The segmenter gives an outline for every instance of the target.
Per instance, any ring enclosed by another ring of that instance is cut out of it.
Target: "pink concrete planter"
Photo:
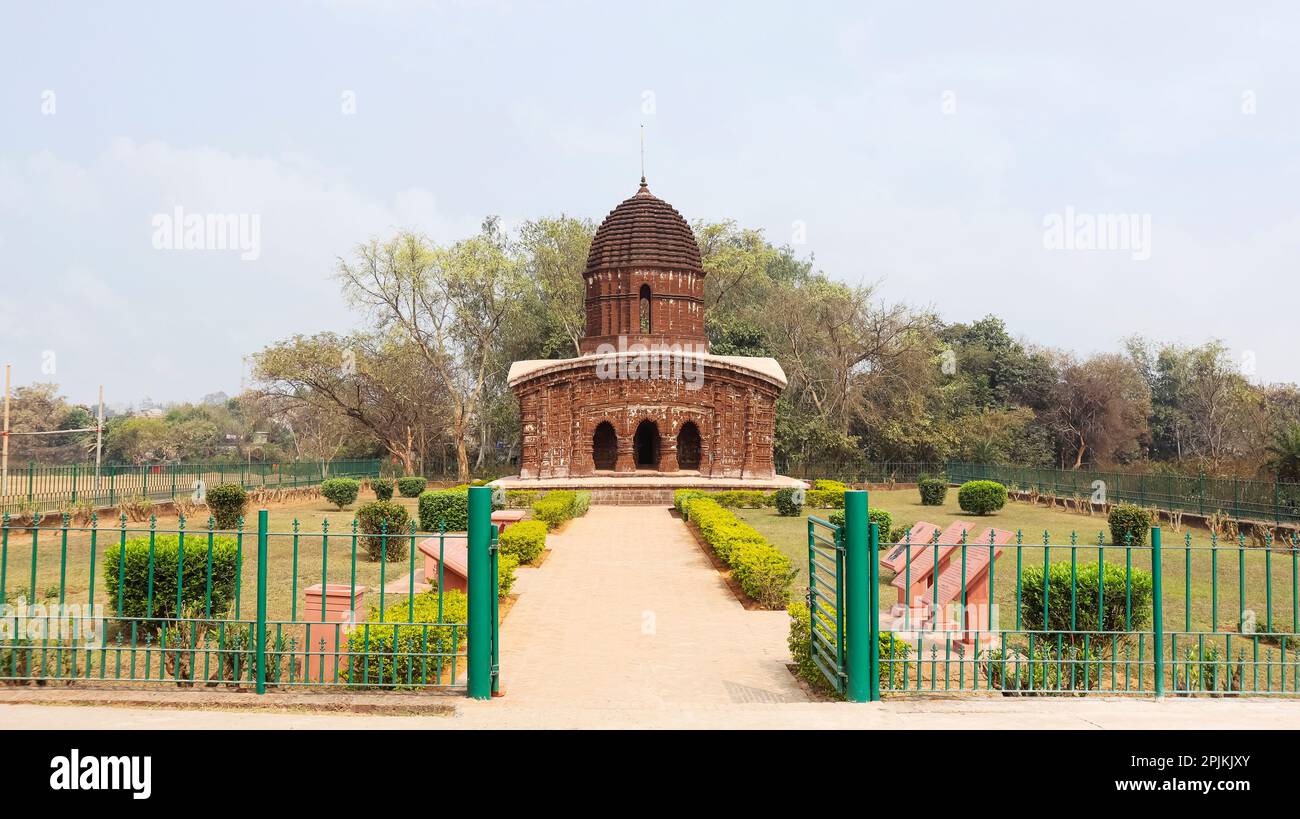
[[[303,639],[304,673],[308,681],[334,682],[337,678],[337,669],[347,663],[347,639],[356,624],[367,618],[364,602],[365,587],[356,587],[354,597],[352,588],[347,584],[327,584],[324,588],[324,614],[322,618],[322,584],[316,584],[307,588],[305,606],[300,616],[305,621]]]
[[[505,509],[492,512],[491,518],[491,522],[498,526],[498,533],[503,532],[511,525],[524,519],[525,515],[525,510],[513,509]]]
[[[444,559],[443,584],[446,590],[456,590],[467,592],[468,561],[467,534],[443,535],[442,555]],[[417,547],[425,557],[424,571],[427,582],[436,585],[438,581],[439,547],[439,537],[431,537],[421,541]]]

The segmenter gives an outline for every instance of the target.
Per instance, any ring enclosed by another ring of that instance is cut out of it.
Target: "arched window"
[[[639,294],[640,333],[647,334],[652,333],[651,311],[651,290],[648,284],[643,284],[640,289]]]
[[[617,435],[612,425],[607,421],[603,421],[596,427],[593,437],[593,461],[595,470],[615,470],[617,461]]]
[[[677,438],[677,454],[679,470],[698,470],[701,462],[701,438],[698,428],[694,422],[688,421],[681,426]]]
[[[659,446],[659,433],[657,423],[647,420],[639,424],[634,435],[634,459],[636,468],[653,469],[658,470],[660,457]]]

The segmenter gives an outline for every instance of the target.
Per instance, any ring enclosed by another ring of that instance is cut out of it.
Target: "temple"
[[[787,381],[781,367],[773,358],[711,355],[705,328],[705,275],[694,233],[684,218],[669,204],[651,193],[643,177],[638,191],[611,211],[595,233],[584,273],[586,324],[578,358],[516,361],[509,370],[508,383],[518,400],[522,433],[519,477],[504,480],[510,487],[535,482],[571,485],[611,485],[606,479],[664,479],[637,483],[652,486],[762,482],[765,486],[797,483],[774,475],[773,448],[776,402]]]

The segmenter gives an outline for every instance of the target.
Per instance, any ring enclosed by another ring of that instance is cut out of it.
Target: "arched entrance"
[[[686,470],[698,470],[701,462],[701,438],[698,428],[694,422],[688,421],[681,426],[677,438],[677,457],[679,469]]]
[[[612,425],[607,421],[603,421],[596,427],[593,437],[593,447],[592,452],[595,470],[615,470],[617,460],[617,435]]]
[[[634,460],[636,468],[658,470],[660,453],[659,442],[659,432],[656,422],[646,420],[640,423],[635,431],[634,440]]]

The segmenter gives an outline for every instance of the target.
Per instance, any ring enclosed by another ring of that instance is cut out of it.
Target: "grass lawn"
[[[1295,631],[1299,569],[1295,551],[1279,545],[1270,551],[1248,544],[1242,549],[1235,542],[1212,549],[1208,530],[1184,524],[1182,533],[1164,527],[1162,565],[1165,632],[1206,630],[1237,631],[1240,609],[1254,611],[1259,630],[1266,627],[1270,600],[1274,632]],[[1006,547],[994,566],[993,598],[999,609],[1002,628],[1014,628],[1018,551],[1022,568],[1044,563],[1043,531],[1050,532],[1049,561],[1070,563],[1072,552],[1079,565],[1098,562],[1098,533],[1109,544],[1110,537],[1105,518],[1011,501],[997,514],[981,517],[962,512],[957,506],[955,489],[950,491],[943,507],[922,507],[916,489],[872,491],[869,497],[870,506],[890,511],[897,526],[924,520],[943,527],[955,520],[970,521],[973,530],[990,526],[1022,532],[1024,548]],[[736,509],[735,513],[758,530],[789,557],[798,571],[794,589],[797,597],[805,594],[808,557],[806,516],[783,518],[772,509]],[[883,607],[897,600],[897,590],[888,584],[894,575],[882,568],[880,599]],[[1131,549],[1132,567],[1149,571],[1151,564],[1149,549]],[[1104,560],[1123,566],[1127,557],[1125,548],[1105,548]],[[1217,601],[1212,566],[1217,561]],[[1077,533],[1077,548],[1071,550],[1071,533]],[[825,518],[827,511],[812,510],[813,514]]]
[[[268,570],[267,619],[290,619],[297,597],[297,618],[301,621],[311,616],[304,611],[305,589],[325,578],[331,583],[352,583],[352,524],[355,508],[373,498],[363,497],[342,512],[323,499],[269,508]],[[91,534],[87,531],[68,530],[65,560],[62,531],[42,528],[39,532],[36,560],[36,592],[52,601],[60,600],[60,588],[66,603],[86,603],[91,589]],[[380,603],[381,571],[385,585],[401,580],[405,588],[414,565],[416,582],[423,582],[423,555],[409,552],[403,560],[384,564],[368,561],[364,546],[358,541],[355,566],[357,586],[367,587],[366,605]],[[32,557],[32,530],[12,528],[3,558],[5,594],[11,601],[21,594],[29,597]],[[245,619],[255,616],[257,567],[256,509],[249,508],[243,538],[240,613]],[[111,616],[114,607],[105,590],[102,560],[104,549],[120,540],[117,522],[101,523],[97,539],[94,573],[94,597]],[[206,515],[203,524],[187,521],[186,547],[206,548]],[[127,523],[128,538],[147,536],[148,523]],[[159,532],[175,531],[177,518],[159,518],[157,526]],[[416,519],[417,499],[394,497]],[[406,594],[384,593],[385,606],[406,600]],[[298,526],[296,569],[294,562],[294,521]],[[328,539],[321,536],[328,522]]]

